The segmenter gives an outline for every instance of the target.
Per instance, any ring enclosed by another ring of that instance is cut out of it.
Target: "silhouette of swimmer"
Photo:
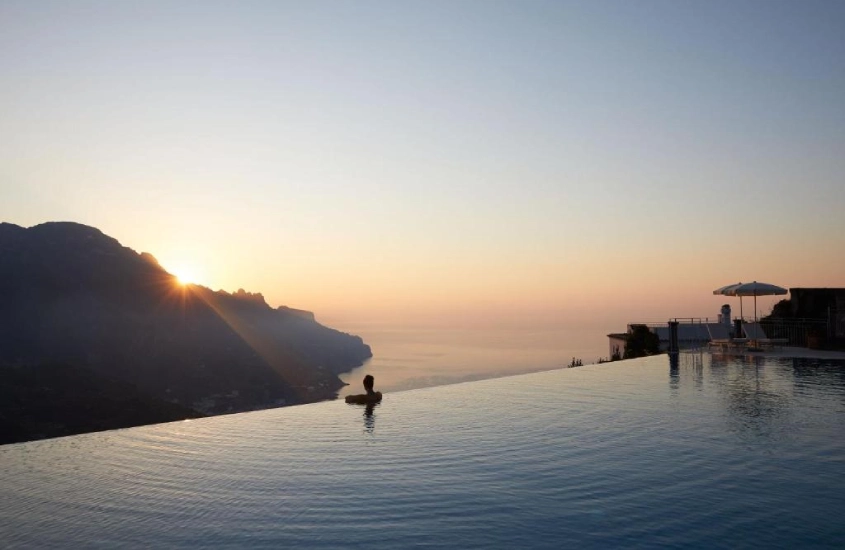
[[[371,375],[366,375],[363,380],[363,384],[366,392],[365,394],[351,395],[345,398],[346,403],[359,404],[371,404],[380,402],[382,398],[382,392],[374,392],[374,377]]]

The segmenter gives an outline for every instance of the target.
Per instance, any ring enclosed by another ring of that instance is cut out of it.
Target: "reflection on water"
[[[693,547],[698,548],[845,548],[845,531],[839,518],[845,511],[845,380],[841,363],[682,354],[669,365],[663,356],[389,394],[381,404],[369,408],[329,402],[0,447],[0,547],[104,547],[397,548],[411,544],[436,547],[537,548]]]
[[[375,422],[376,418],[375,409],[381,405],[381,401],[374,403],[350,403],[346,405],[351,409],[361,410],[364,426],[364,434],[373,435],[375,428]]]
[[[680,378],[680,354],[676,353],[669,353],[668,355],[670,367],[670,388],[673,392],[678,390],[679,386]]]
[[[795,385],[802,387],[809,385],[814,385],[820,387],[834,388],[845,385],[845,362],[841,362],[807,358],[797,358],[791,360],[792,369]]]
[[[374,410],[378,404],[369,403],[365,407],[363,415],[364,419],[365,432],[369,434],[373,434],[375,427],[375,417]]]
[[[682,352],[677,360],[670,359],[670,387],[678,389],[682,375],[693,382],[694,387],[701,389],[705,383],[706,370],[711,388],[720,399],[724,407],[724,415],[729,429],[758,442],[774,438],[789,437],[796,409],[805,409],[807,396],[812,394],[816,399],[829,393],[840,395],[845,383],[845,362],[832,360],[766,358],[755,355],[710,354],[696,351],[692,352]],[[807,389],[810,385],[815,386],[809,393]]]

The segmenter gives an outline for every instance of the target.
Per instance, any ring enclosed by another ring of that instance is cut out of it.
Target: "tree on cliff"
[[[652,355],[659,353],[659,337],[645,325],[632,325],[631,330],[627,336],[623,355],[623,359],[627,359]]]

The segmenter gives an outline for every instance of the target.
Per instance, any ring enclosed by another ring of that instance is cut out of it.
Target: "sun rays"
[[[175,278],[176,283],[182,287],[193,284],[199,284],[198,270],[196,268],[182,264],[168,270]]]

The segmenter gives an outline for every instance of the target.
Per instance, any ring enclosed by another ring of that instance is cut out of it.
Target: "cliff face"
[[[331,398],[342,385],[336,374],[360,365],[372,353],[360,338],[319,325],[307,311],[269,307],[260,294],[215,292],[198,285],[182,286],[148,254],[138,254],[97,229],[74,223],[47,223],[27,229],[6,223],[0,224],[0,366],[16,367],[59,363],[81,367],[133,385],[149,396],[209,414],[241,411]]]

